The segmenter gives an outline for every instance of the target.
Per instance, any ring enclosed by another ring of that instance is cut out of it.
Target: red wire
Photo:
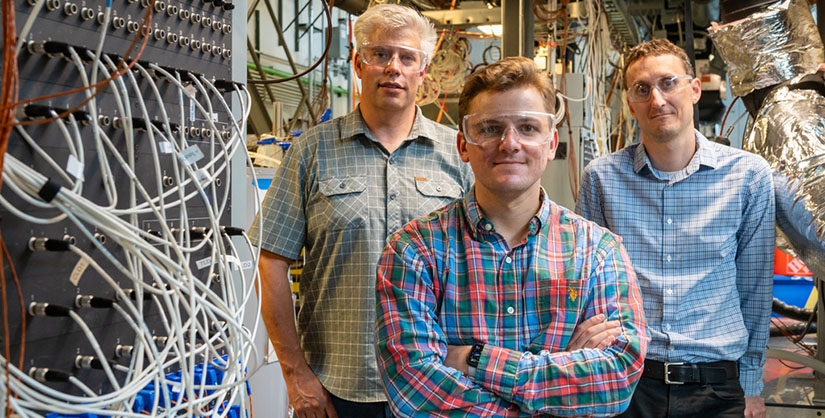
[[[730,103],[722,121],[720,128],[720,134],[724,136],[724,129],[727,117],[732,109],[733,106],[740,97],[736,95],[736,98]]]

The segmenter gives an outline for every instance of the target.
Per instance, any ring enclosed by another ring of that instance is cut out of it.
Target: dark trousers
[[[335,396],[330,393],[329,395],[337,413],[339,418],[392,418],[393,416],[390,408],[387,402],[378,402],[370,403],[354,402],[342,399]]]
[[[637,385],[630,405],[626,412],[618,416],[624,418],[694,418],[698,417],[707,418],[743,418],[745,405],[744,393],[737,378],[730,378],[726,382],[718,384],[709,384],[691,383],[680,385],[667,384],[661,379],[642,377]]]

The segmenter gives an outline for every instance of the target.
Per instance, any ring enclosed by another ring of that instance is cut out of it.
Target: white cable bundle
[[[98,393],[74,376],[68,380],[86,395],[78,396],[56,391],[0,357],[0,406],[5,410],[5,401],[20,417],[40,417],[45,411],[67,414],[89,413],[117,417],[174,416],[225,416],[233,404],[245,411],[250,406],[244,392],[247,376],[259,362],[253,332],[241,325],[257,281],[258,248],[243,234],[244,251],[239,252],[219,221],[227,209],[229,186],[217,197],[217,180],[229,185],[233,155],[246,152],[244,137],[252,98],[246,88],[239,85],[240,118],[229,121],[229,134],[225,138],[211,116],[217,111],[231,116],[233,112],[213,83],[201,76],[169,72],[153,64],[146,68],[138,64],[108,85],[114,99],[126,144],[115,145],[99,123],[95,97],[85,107],[91,116],[91,135],[82,138],[79,122],[72,116],[54,121],[65,142],[67,155],[55,155],[41,148],[24,126],[16,126],[16,134],[31,147],[38,164],[25,164],[10,154],[5,155],[2,207],[24,221],[44,225],[70,221],[96,249],[95,258],[72,244],[68,249],[95,271],[117,296],[113,308],[135,335],[129,365],[111,364],[93,331],[83,320],[83,310],[68,313],[101,361],[110,392]],[[99,162],[106,202],[93,202],[84,196],[83,170],[63,169],[73,161],[81,167],[94,156]],[[98,76],[110,78],[118,66],[108,55],[89,53],[96,63],[89,78],[80,55],[71,48],[71,59],[84,86],[94,84]],[[185,135],[184,103],[193,103],[200,118],[208,124],[211,134],[199,145],[190,144]],[[138,139],[150,143],[152,173],[136,173],[134,113],[145,117],[145,130]],[[193,239],[194,228],[170,229],[167,212],[174,208],[180,226],[190,226],[189,206],[206,210],[206,219],[198,219],[201,229]],[[177,93],[180,120],[170,122],[163,99],[171,86]],[[155,391],[154,402],[139,412],[131,411],[139,392],[148,387]],[[30,214],[11,203],[11,193],[29,205],[54,211],[48,216]],[[163,339],[155,339],[143,319],[148,314],[159,316],[163,325]],[[49,181],[63,185],[49,202],[38,194]],[[196,369],[220,370],[221,380],[207,385],[205,372],[196,380]],[[253,275],[245,274],[239,256],[251,252]],[[45,166],[57,175],[53,181],[32,167]],[[180,371],[180,382],[167,379],[167,368]],[[129,187],[117,189],[124,179],[115,179],[115,172],[125,173]],[[142,227],[149,218],[159,231],[151,234]],[[95,156],[84,155],[84,144],[93,144]],[[107,236],[106,247],[95,238],[95,233]],[[161,173],[163,163],[172,165],[172,173]],[[195,261],[194,255],[205,251],[209,257]],[[160,118],[158,126],[150,122],[149,114]],[[178,124],[181,129],[172,133],[171,125]],[[168,90],[162,97],[159,84]],[[6,367],[11,373],[7,386]],[[168,177],[172,184],[161,184]]]

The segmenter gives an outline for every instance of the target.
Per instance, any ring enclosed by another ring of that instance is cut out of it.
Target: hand
[[[326,389],[322,385],[316,375],[307,366],[304,371],[293,373],[288,376],[284,374],[288,392],[289,404],[294,410],[293,418],[337,418],[337,414]]]
[[[766,408],[763,400],[761,396],[745,396],[745,418],[766,418]]]
[[[566,351],[574,351],[583,348],[603,349],[615,341],[615,337],[621,334],[621,325],[619,321],[605,321],[605,314],[599,314],[584,321],[575,328],[573,335],[567,347]]]
[[[469,366],[466,361],[467,357],[472,349],[472,345],[448,345],[447,350],[447,354],[444,360],[443,364],[449,367],[451,367],[461,372],[466,375],[469,375]]]

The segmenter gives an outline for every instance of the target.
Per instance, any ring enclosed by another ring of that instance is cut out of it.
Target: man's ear
[[[361,67],[362,63],[360,59],[360,52],[356,52],[356,53],[353,59],[353,66],[356,74],[359,79],[361,79]]]
[[[469,157],[467,149],[467,143],[465,138],[463,132],[459,131],[457,134],[457,149],[459,153],[461,160],[465,162],[469,162]]]
[[[701,81],[699,78],[695,78],[691,80],[691,84],[690,84],[692,96],[692,103],[694,104],[698,103],[699,100],[701,96]]]
[[[550,143],[550,147],[548,155],[548,160],[546,161],[551,161],[555,158],[555,154],[558,147],[559,139],[558,130],[556,129],[554,133],[553,137]]]
[[[626,102],[628,106],[630,112],[633,117],[637,119],[636,114],[635,116],[635,111],[632,104],[629,99],[630,98],[626,98]]]

